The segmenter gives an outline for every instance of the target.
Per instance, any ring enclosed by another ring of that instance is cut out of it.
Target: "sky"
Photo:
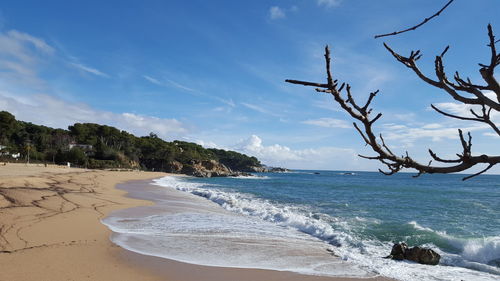
[[[500,138],[484,125],[448,119],[432,110],[431,103],[452,113],[468,113],[469,108],[453,101],[447,94],[424,83],[385,50],[383,41],[405,56],[417,49],[423,51],[420,68],[432,78],[434,57],[450,44],[444,63],[451,78],[456,70],[480,84],[479,63],[489,63],[487,24],[491,23],[500,38],[500,0],[456,1],[442,14],[415,31],[375,40],[374,35],[398,30],[415,25],[441,8],[447,0],[312,0],[250,1],[202,0],[180,1],[7,1],[0,2],[0,109],[13,113],[17,119],[59,128],[78,122],[87,122],[111,125],[141,136],[153,132],[167,141],[176,139],[198,143],[204,146],[234,150],[258,157],[265,164],[297,169],[346,170],[376,170],[383,167],[377,162],[359,158],[357,154],[373,155],[353,128],[352,121],[328,95],[316,93],[314,89],[285,83],[285,79],[325,82],[323,47],[328,44],[332,51],[333,76],[351,84],[354,98],[362,104],[371,91],[381,90],[373,104],[374,112],[384,113],[375,127],[396,154],[404,155],[406,151],[417,160],[427,163],[430,158],[426,149],[431,148],[443,158],[452,157],[461,151],[457,128],[470,131],[473,137],[473,154],[500,154]],[[500,174],[500,166],[491,171]],[[498,113],[494,121],[500,123]]]

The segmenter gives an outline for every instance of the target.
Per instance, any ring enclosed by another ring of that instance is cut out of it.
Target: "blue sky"
[[[491,23],[500,38],[500,2],[496,0],[456,1],[442,15],[415,31],[382,39],[372,39],[375,34],[390,32],[416,24],[439,9],[446,1],[344,0],[218,1],[23,1],[3,1],[0,5],[0,109],[14,113],[18,119],[63,128],[76,122],[91,122],[112,125],[139,135],[154,132],[166,140],[181,139],[209,146],[236,150],[259,157],[264,163],[296,168],[364,170],[376,170],[380,164],[356,157],[358,153],[370,154],[352,126],[352,121],[326,96],[304,87],[283,83],[286,78],[324,82],[323,48],[327,43],[332,47],[334,75],[341,80],[350,82],[356,97],[363,101],[371,90],[381,89],[373,108],[385,114],[376,127],[396,151],[407,151],[421,161],[428,162],[427,147],[446,157],[461,151],[455,128],[470,130],[473,135],[473,151],[500,155],[499,138],[479,124],[459,122],[445,118],[430,109],[431,102],[453,112],[462,112],[468,109],[454,103],[446,94],[425,84],[392,57],[381,45],[385,41],[402,54],[407,54],[414,49],[422,49],[424,56],[419,65],[431,76],[433,72],[433,57],[450,44],[445,63],[452,76],[455,69],[479,83],[478,62],[488,62],[486,24]]]

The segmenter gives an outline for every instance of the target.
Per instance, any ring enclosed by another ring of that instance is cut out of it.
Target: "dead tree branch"
[[[433,15],[427,18],[426,18],[420,23],[416,25],[406,29],[400,31],[396,31],[391,33],[376,35],[374,37],[375,39],[388,36],[391,36],[403,33],[410,31],[415,30],[429,21],[435,17],[439,16],[454,0],[451,0],[446,4],[437,12]]]
[[[327,80],[326,84],[295,80],[285,80],[289,83],[315,87],[317,92],[326,93],[332,95],[336,103],[356,121],[353,125],[364,141],[377,154],[373,156],[359,156],[368,159],[380,161],[389,170],[381,172],[389,176],[407,168],[412,168],[418,171],[418,176],[425,173],[431,174],[438,173],[445,174],[465,171],[479,164],[487,164],[487,168],[475,174],[462,178],[465,180],[481,174],[485,172],[500,162],[500,156],[484,155],[472,156],[472,138],[470,132],[465,139],[462,129],[457,131],[463,151],[457,155],[458,159],[442,159],[431,150],[428,151],[432,159],[438,162],[448,164],[447,166],[433,166],[431,161],[427,164],[421,164],[408,155],[398,156],[390,150],[381,134],[377,137],[373,129],[373,124],[383,116],[381,112],[372,117],[370,105],[379,91],[372,92],[363,106],[358,105],[351,92],[351,86],[347,83],[340,83],[332,77],[330,62],[330,51],[327,45],[325,51],[325,57]],[[481,115],[471,109],[472,117],[465,117],[446,113],[432,104],[432,108],[441,114],[456,119],[486,123],[500,136],[500,131],[495,123],[491,119],[491,111],[500,112],[500,87],[494,76],[494,68],[500,64],[500,55],[496,52],[495,40],[491,26],[488,25],[489,46],[491,53],[491,59],[488,65],[480,64],[480,72],[487,86],[474,85],[469,79],[463,80],[457,72],[454,77],[456,83],[451,82],[444,71],[443,58],[449,48],[448,46],[435,60],[435,68],[436,80],[429,78],[419,69],[416,63],[422,56],[420,51],[412,51],[407,58],[397,53],[384,43],[388,51],[400,62],[415,72],[417,76],[427,83],[446,92],[454,99],[465,105],[481,106]],[[485,95],[482,91],[491,91],[497,94],[498,102],[491,99]],[[437,13],[438,14],[448,6],[451,1]],[[362,129],[357,123],[362,124]],[[347,96],[346,100],[343,96]]]

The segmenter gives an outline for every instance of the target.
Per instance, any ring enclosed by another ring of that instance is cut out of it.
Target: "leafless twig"
[[[391,36],[414,30],[418,28],[426,23],[435,17],[439,16],[454,0],[451,0],[446,4],[436,13],[430,17],[426,18],[420,23],[416,25],[406,29],[400,31],[396,31],[391,33],[376,35],[374,37],[375,39],[388,36]]]

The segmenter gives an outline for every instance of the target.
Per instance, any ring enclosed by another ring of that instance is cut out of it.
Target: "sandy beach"
[[[0,274],[0,281],[43,280],[175,280],[183,281],[200,280],[355,280],[347,279],[300,275],[288,272],[198,266],[169,260],[145,256],[127,251],[113,244],[109,239],[111,231],[99,221],[112,211],[137,206],[151,205],[152,202],[129,198],[124,191],[115,188],[116,184],[134,180],[142,180],[163,177],[165,173],[87,170],[52,166],[46,167],[40,165],[8,164],[0,167],[0,263],[2,267]],[[383,278],[373,278],[372,280],[388,280]]]

